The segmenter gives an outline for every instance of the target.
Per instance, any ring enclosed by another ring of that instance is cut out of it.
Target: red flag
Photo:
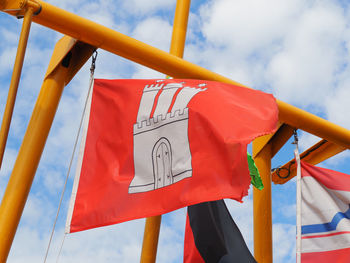
[[[75,179],[67,222],[67,232],[74,232],[121,222],[134,219],[162,214],[183,207],[202,202],[226,198],[232,198],[240,201],[247,193],[250,181],[245,147],[255,138],[275,131],[278,117],[277,105],[273,96],[262,92],[221,83],[199,80],[170,80],[95,80],[87,133],[83,138],[82,158],[78,165],[78,171]]]

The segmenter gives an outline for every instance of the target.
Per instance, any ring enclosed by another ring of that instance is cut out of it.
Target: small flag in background
[[[247,146],[254,138],[274,132],[277,126],[278,112],[276,101],[272,95],[258,91],[217,82],[197,80],[154,79],[156,80],[95,80],[90,109],[88,115],[88,124],[84,131],[67,220],[66,232],[68,233],[166,213],[179,208],[202,202],[227,198],[231,198],[240,201],[248,192],[250,181],[247,158]]]
[[[233,220],[225,204],[224,200],[219,200],[192,205],[188,207],[187,221],[186,224],[184,250],[184,263],[229,263],[233,262],[238,263],[251,263],[256,262],[249,250],[237,226]]]
[[[350,262],[350,189],[350,175],[311,165],[301,161],[301,191],[302,195],[301,214],[301,220],[302,224],[301,231],[301,262],[305,263],[318,262],[316,263],[343,262]]]

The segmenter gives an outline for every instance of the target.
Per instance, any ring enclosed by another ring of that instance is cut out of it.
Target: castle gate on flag
[[[144,87],[137,116],[137,121],[134,125],[133,135],[134,137],[134,158],[135,176],[129,187],[129,193],[135,193],[148,191],[160,188],[177,182],[192,175],[191,155],[188,138],[188,104],[193,97],[199,92],[204,91],[201,87],[207,84],[198,84],[198,87],[183,86],[184,82],[176,83],[169,83],[165,85],[163,80],[158,80],[156,84],[147,85]]]
[[[301,232],[302,236],[301,251],[301,263],[317,262],[319,263],[334,262],[350,262],[350,211],[349,207],[350,201],[350,175],[345,174],[327,169],[314,166],[301,161],[301,190],[302,194],[301,217],[302,223]]]

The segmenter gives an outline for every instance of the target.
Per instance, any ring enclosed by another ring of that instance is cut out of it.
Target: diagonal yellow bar
[[[25,13],[22,26],[20,37],[17,50],[12,76],[10,84],[8,96],[2,121],[0,132],[0,169],[1,167],[4,153],[8,136],[10,126],[13,112],[17,94],[18,87],[21,75],[24,59],[27,44],[33,15],[34,10],[32,8],[28,8]]]
[[[52,59],[56,67],[50,67],[42,86],[30,120],[5,192],[0,207],[0,261],[5,263],[22,214],[41,155],[55,115],[64,86],[68,83],[71,78],[87,60],[91,55],[94,49],[93,47],[75,41],[69,38],[65,37],[57,43],[56,47],[60,52],[54,52]],[[62,53],[62,48],[66,48],[64,56]]]
[[[304,161],[311,164],[315,165],[330,158],[335,155],[345,150],[345,148],[341,146],[332,143],[325,140],[322,140],[317,143],[300,154],[300,158]],[[296,170],[294,158],[287,163],[282,166],[279,170],[275,170],[272,174],[272,181],[276,184],[283,184],[287,182],[291,179],[296,175]]]
[[[60,66],[51,76],[44,81],[41,91],[36,104],[21,147],[13,170],[4,195],[0,208],[0,262],[6,262],[7,257],[28,195],[30,190],[36,169],[39,162],[44,145],[61,96],[63,90],[65,77],[68,71],[68,67]]]
[[[61,9],[42,1],[37,1],[41,6],[41,12],[33,18],[33,21],[57,31],[70,36],[93,46],[99,47],[113,53],[176,78],[188,78],[203,79],[223,82],[241,86],[245,86],[244,85],[175,56],[122,34],[118,32]],[[280,116],[280,121],[296,128],[303,130],[349,149],[350,147],[350,131],[298,108],[278,100],[277,100]],[[14,5],[14,2],[19,2],[19,0],[10,0],[6,1],[2,0],[0,7],[5,10],[7,5]]]

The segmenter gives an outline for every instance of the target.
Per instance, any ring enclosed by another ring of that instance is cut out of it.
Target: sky
[[[190,12],[184,59],[223,75],[250,87],[270,93],[279,99],[301,108],[349,129],[350,95],[350,8],[347,1],[315,0],[220,0],[206,1],[193,1]],[[42,262],[44,257],[69,163],[88,88],[90,60],[65,89],[36,174],[31,191],[7,262]],[[163,50],[169,50],[176,0],[132,0],[128,1],[96,0],[49,0],[48,3],[72,12]],[[8,180],[55,44],[63,35],[33,23],[30,36],[6,151],[0,174],[0,197],[2,197]],[[128,222],[67,235],[58,262],[139,262],[145,219],[140,219]],[[272,186],[274,262],[295,262],[295,179],[283,185]],[[3,114],[22,21],[0,12],[0,31],[2,38],[0,45],[0,117]],[[185,219],[186,210],[180,209],[164,216],[160,235],[157,262],[182,262]],[[95,78],[163,78],[164,75],[99,49],[95,74]],[[252,191],[241,203],[225,200],[249,247],[253,252],[253,240]],[[47,262],[56,262],[59,249],[64,233],[64,228],[75,169],[74,161]],[[344,152],[319,165],[350,174],[350,156],[348,152]],[[293,147],[290,140],[272,161],[272,168],[282,165],[293,157]],[[299,131],[301,151],[317,142],[318,138]]]

